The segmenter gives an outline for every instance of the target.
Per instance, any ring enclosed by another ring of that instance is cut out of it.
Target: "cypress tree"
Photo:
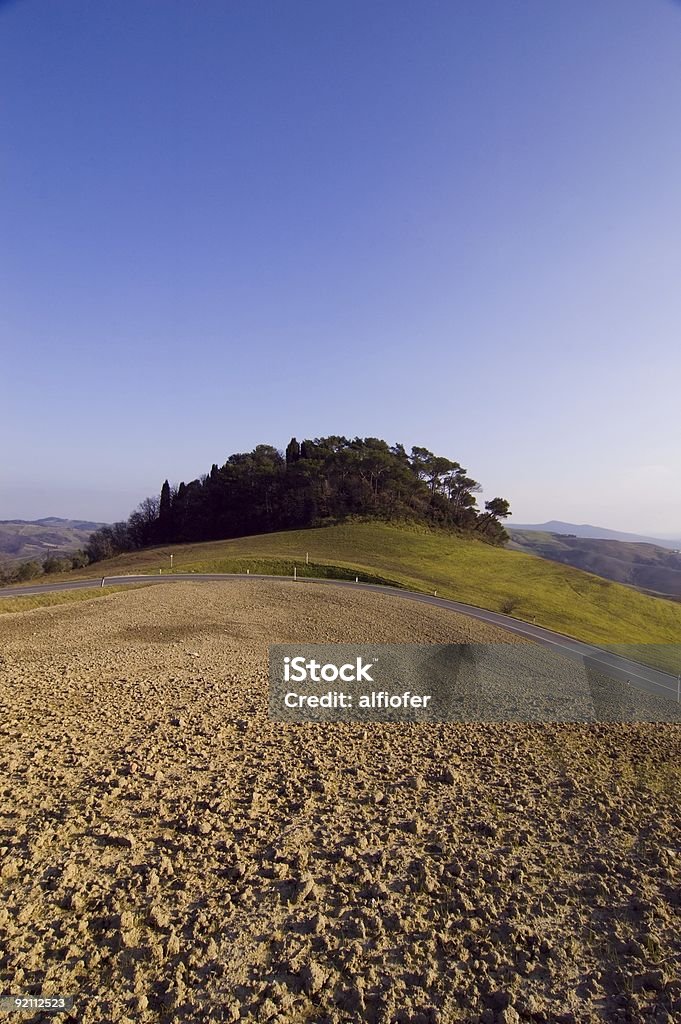
[[[159,528],[159,539],[164,543],[171,539],[172,528],[171,517],[172,519],[170,486],[167,478],[162,486],[160,497],[158,526]]]
[[[300,457],[300,446],[295,437],[293,437],[286,448],[286,464],[290,465],[298,461]]]
[[[161,519],[167,518],[170,515],[171,507],[170,488],[167,478],[162,486],[160,497],[159,515]]]

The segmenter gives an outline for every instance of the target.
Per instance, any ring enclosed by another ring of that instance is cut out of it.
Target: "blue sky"
[[[121,519],[163,482],[192,479],[236,450],[325,434],[370,435],[427,447],[462,463],[484,486],[483,500],[499,494],[510,499],[517,522],[558,518],[644,532],[681,534],[681,343],[681,7],[665,0],[468,0],[228,2],[17,0],[0,5],[0,410],[0,518],[54,515]]]

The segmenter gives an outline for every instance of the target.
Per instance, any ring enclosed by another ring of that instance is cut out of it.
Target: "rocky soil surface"
[[[511,638],[489,626],[398,598],[302,584],[237,582],[157,586],[88,603],[3,616],[0,625],[0,973],[3,992],[74,995],[74,1012],[54,1019],[93,1022],[210,1022],[423,1024],[614,1021],[671,1023],[681,1019],[681,727],[675,724],[277,724],[267,717],[267,644],[288,641],[493,641]],[[40,1011],[22,1019],[52,1020]]]

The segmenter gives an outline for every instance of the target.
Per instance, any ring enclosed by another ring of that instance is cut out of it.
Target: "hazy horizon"
[[[237,451],[329,434],[371,436],[427,448],[462,463],[483,486],[480,503],[499,494],[511,502],[511,525],[559,519],[650,536],[681,536],[678,403],[681,307],[681,138],[679,134],[681,7],[670,0],[601,0],[593,5],[529,0],[524,5],[449,3],[269,2],[142,5],[133,0],[107,5],[26,0],[0,6],[0,126],[2,150],[0,289],[4,431],[0,459],[0,518],[121,520],[164,481],[192,480]]]

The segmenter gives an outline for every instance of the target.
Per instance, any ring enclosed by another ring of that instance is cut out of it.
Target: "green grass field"
[[[627,655],[676,673],[681,670],[681,604],[647,595],[562,564],[425,529],[366,523],[278,533],[217,542],[157,548],[123,555],[78,571],[64,579],[142,572],[168,573],[172,551],[174,572],[255,572],[291,575],[295,564],[299,576],[320,575],[383,582],[452,599],[507,614],[601,646],[613,647]]]

